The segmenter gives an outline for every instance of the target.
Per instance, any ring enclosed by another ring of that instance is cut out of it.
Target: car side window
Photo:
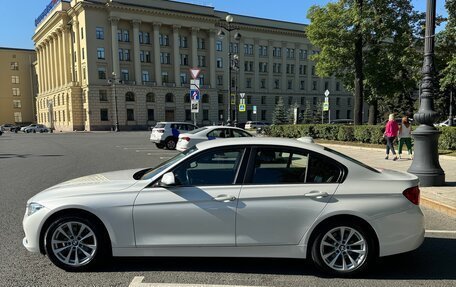
[[[306,183],[337,183],[340,177],[342,171],[337,164],[328,158],[321,156],[311,154],[309,161],[309,168],[307,176]]]
[[[254,170],[252,177],[252,184],[304,184],[305,182],[308,163],[308,153],[305,151],[297,151],[285,148],[259,148],[256,153]]]
[[[226,148],[224,149],[214,149],[197,156],[186,161],[177,167],[173,172],[174,173],[177,186],[192,186],[215,185],[230,185],[234,183],[237,170],[241,161],[244,148]]]
[[[231,131],[233,132],[233,137],[237,138],[238,137],[249,137],[251,136],[247,133],[243,131],[235,130]]]
[[[229,137],[229,133],[227,134],[225,129],[215,129],[207,134],[208,139],[224,138]]]

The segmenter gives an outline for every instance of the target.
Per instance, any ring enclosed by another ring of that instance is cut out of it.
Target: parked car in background
[[[45,125],[39,124],[31,124],[31,125],[20,128],[22,129],[20,130],[26,133],[40,133],[49,132],[49,130]]]
[[[228,126],[207,126],[192,131],[187,133],[180,134],[179,139],[177,143],[176,150],[184,151],[193,146],[201,142],[209,140],[221,139],[230,138],[253,137],[254,136],[240,128]]]
[[[81,271],[96,267],[111,256],[136,257],[148,256],[175,257],[265,257],[310,259],[327,273],[337,276],[350,276],[373,267],[377,258],[411,251],[418,248],[425,238],[424,217],[419,205],[420,191],[418,187],[418,179],[415,175],[384,169],[374,169],[326,147],[293,139],[273,138],[238,138],[202,142],[156,167],[112,172],[87,176],[58,184],[35,195],[27,201],[23,224],[25,235],[22,242],[26,249],[32,252],[46,254],[52,263],[66,271]]]
[[[435,125],[435,126],[439,126],[441,127],[445,126],[449,126],[450,122],[449,124],[449,119],[446,120],[440,123],[436,124]],[[456,124],[456,118],[454,118],[453,121],[453,126],[455,126]]]
[[[246,130],[254,129],[255,130],[259,128],[263,128],[270,125],[269,123],[258,121],[247,121],[245,127]]]
[[[182,122],[158,122],[152,129],[150,137],[150,141],[154,143],[157,148],[166,148],[171,150],[175,149],[180,134],[188,132],[194,130],[198,128],[197,126],[190,123]]]
[[[4,124],[0,126],[0,130],[4,132],[6,131],[10,131],[14,132],[16,130],[17,126],[12,124]]]

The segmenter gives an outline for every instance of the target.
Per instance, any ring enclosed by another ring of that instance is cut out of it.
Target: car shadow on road
[[[44,155],[24,154],[0,154],[0,159],[11,158],[23,158],[40,157],[60,157],[64,155],[54,155],[50,154]]]
[[[144,271],[193,272],[228,273],[268,274],[277,275],[301,275],[325,277],[309,260],[288,259],[224,258],[161,258],[115,258],[108,264],[95,271],[100,272],[139,272]],[[454,267],[456,263],[456,239],[442,238],[426,238],[422,246],[416,251],[398,255],[381,258],[371,269],[368,273],[361,275],[357,278],[391,280],[456,280],[456,273]]]

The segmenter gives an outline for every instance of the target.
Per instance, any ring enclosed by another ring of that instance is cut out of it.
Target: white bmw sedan
[[[424,218],[419,206],[418,179],[414,175],[387,170],[377,170],[325,147],[292,139],[266,138],[239,138],[220,141],[205,141],[154,168],[103,173],[71,180],[49,188],[28,200],[23,223],[25,234],[23,244],[29,251],[44,253],[56,265],[68,271],[86,270],[113,256],[266,257],[309,258],[323,270],[335,276],[350,276],[366,270],[376,258],[410,251],[420,247],[424,238]]]
[[[219,139],[231,138],[246,137],[252,137],[254,136],[242,129],[236,127],[224,126],[207,126],[185,133],[179,135],[179,138],[176,146],[176,150],[180,151],[184,151],[203,141]]]

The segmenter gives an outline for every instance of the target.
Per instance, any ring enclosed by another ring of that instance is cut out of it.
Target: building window
[[[124,30],[122,34],[123,34],[123,41],[125,42],[129,42],[129,32],[128,30]]]
[[[152,103],[150,102],[155,102],[155,94],[153,93],[149,93],[147,94],[146,95],[146,102]]]
[[[312,90],[317,90],[317,81],[313,81],[312,84]]]
[[[162,82],[164,83],[168,83],[169,81],[169,77],[168,72],[162,72]]]
[[[223,104],[224,102],[224,95],[222,94],[218,94],[218,102],[219,104]]]
[[[144,42],[143,37],[143,32],[139,32],[138,34],[139,38],[139,43],[142,44],[143,44],[143,40]]]
[[[145,57],[144,52],[142,49],[140,52],[140,56],[139,54],[140,58],[140,62],[144,62],[145,61]]]
[[[98,79],[106,79],[106,68],[104,67],[98,67]]]
[[[109,119],[108,113],[108,109],[100,109],[100,120],[103,121],[108,121]]]
[[[217,75],[217,85],[222,86],[223,84],[223,75]]]
[[[336,99],[336,106],[339,106],[340,104],[340,99],[338,96]]]
[[[246,78],[246,88],[252,88],[252,79],[250,78]]]
[[[273,56],[279,58],[282,56],[281,49],[280,47],[274,47],[273,50]]]
[[[217,41],[216,42],[216,51],[223,51],[223,42],[219,40]]]
[[[347,119],[351,119],[351,113],[352,115],[351,110],[347,110],[346,113],[346,117]]]
[[[198,66],[201,67],[206,67],[206,57],[201,55],[198,55]]]
[[[13,96],[20,96],[21,94],[20,89],[18,88],[12,88],[12,92]]]
[[[294,59],[295,57],[295,49],[287,48],[286,50],[288,60],[289,59]]]
[[[266,87],[266,79],[261,79],[260,84],[260,88],[265,89]]]
[[[205,85],[204,80],[205,78],[203,74],[200,74],[199,77],[200,82],[200,86],[204,86]]]
[[[324,83],[325,87],[325,91],[329,89],[329,82],[325,81],[325,85]]]
[[[128,102],[134,102],[135,100],[135,96],[133,92],[127,92],[125,96],[125,101]]]
[[[266,73],[268,72],[267,65],[269,65],[265,62],[260,62],[259,65],[259,72]]]
[[[261,99],[261,104],[264,105],[266,104],[266,96],[262,96]]]
[[[340,119],[340,110],[336,110],[336,119]]]
[[[299,52],[299,59],[302,60],[306,60],[307,58],[307,50],[300,49]]]
[[[144,40],[144,44],[150,44],[150,36],[149,32],[144,32],[143,34]]]
[[[275,104],[277,105],[279,102],[280,98],[281,97],[277,96],[275,98]]]
[[[173,103],[174,101],[174,95],[171,93],[167,93],[165,96],[165,102],[169,103]]]
[[[219,57],[218,56],[216,63],[217,68],[223,68],[223,58]]]
[[[305,106],[305,97],[301,97],[301,106]]]
[[[125,81],[129,81],[129,71],[125,69],[122,69],[121,72],[122,76],[122,80]]]
[[[203,38],[197,38],[197,48],[201,50],[207,49],[205,47],[205,39]]]
[[[19,84],[20,83],[19,78],[19,76],[11,76],[11,80],[12,84]]]
[[[154,121],[154,109],[149,109],[147,110],[148,112],[148,121]]]
[[[179,36],[179,47],[182,48],[188,48],[188,41],[186,36]]]
[[[108,101],[107,92],[106,90],[99,90],[99,101],[102,102],[106,102]]]
[[[11,70],[19,70],[19,67],[18,62],[11,62],[10,67]]]
[[[80,31],[81,35],[81,39],[84,39],[84,29],[82,26],[80,29],[81,33]]]
[[[266,120],[266,112],[268,111],[264,110],[261,110],[261,120],[264,121]]]
[[[280,80],[278,79],[277,78],[274,82],[274,88],[276,89],[280,89]]]
[[[293,88],[293,81],[292,80],[288,80],[287,86],[288,90],[292,90]]]
[[[245,61],[244,66],[245,66],[244,68],[246,72],[253,72],[253,68],[254,62],[252,61]]]
[[[239,44],[237,43],[232,43],[231,41],[230,46],[230,52],[234,54],[240,53],[239,52]]]
[[[184,84],[188,84],[188,77],[187,73],[181,73],[180,76],[180,80],[182,85]]]
[[[305,90],[305,81],[303,80],[301,80],[300,84],[300,88],[301,90]]]
[[[22,113],[20,112],[14,112],[14,119],[15,123],[22,123]]]
[[[117,33],[117,39],[118,41],[122,41],[122,30],[118,30]]]
[[[144,53],[145,57],[145,61],[148,63],[152,62],[151,61],[150,51],[145,51]]]
[[[267,46],[259,46],[259,56],[266,56],[268,55],[268,51]]]
[[[207,94],[203,94],[202,99],[202,103],[209,103],[209,95]]]
[[[142,71],[142,80],[145,84],[146,83],[150,82],[150,76],[148,71]]]
[[[119,49],[118,52],[119,57],[119,61],[123,61],[124,54],[123,53],[123,49]]]
[[[134,109],[127,109],[127,121],[132,121],[136,120],[134,118]]]
[[[96,39],[104,40],[102,39],[104,39],[104,28],[102,27],[96,27]]]
[[[129,49],[125,49],[124,52],[124,61],[129,61],[131,60],[130,55],[130,51]]]
[[[191,110],[187,109],[185,111],[185,120],[187,121],[191,121]]]
[[[205,109],[204,111],[203,109],[203,120],[209,120],[209,110]]]
[[[13,100],[13,108],[21,108],[21,100]]]
[[[299,74],[302,75],[306,75],[306,73],[307,65],[300,65],[299,68]]]
[[[170,53],[166,53],[162,52],[161,54],[160,52],[160,60],[161,64],[171,64],[171,60]]]
[[[253,55],[254,47],[254,45],[252,44],[245,44],[244,47],[244,54],[247,55]]]
[[[160,46],[169,46],[169,36],[165,34],[160,34],[159,37],[159,42]]]
[[[351,106],[351,98],[347,98],[347,105],[350,106]]]
[[[316,106],[317,104],[317,97],[313,97],[313,106]]]
[[[315,76],[315,66],[312,66],[311,75],[314,76]]]
[[[340,82],[336,82],[336,91],[340,91]]]
[[[103,48],[97,48],[97,58],[103,60],[105,59],[105,49]]]
[[[184,99],[184,103],[190,103],[190,95],[188,92],[186,95],[185,93]]]

